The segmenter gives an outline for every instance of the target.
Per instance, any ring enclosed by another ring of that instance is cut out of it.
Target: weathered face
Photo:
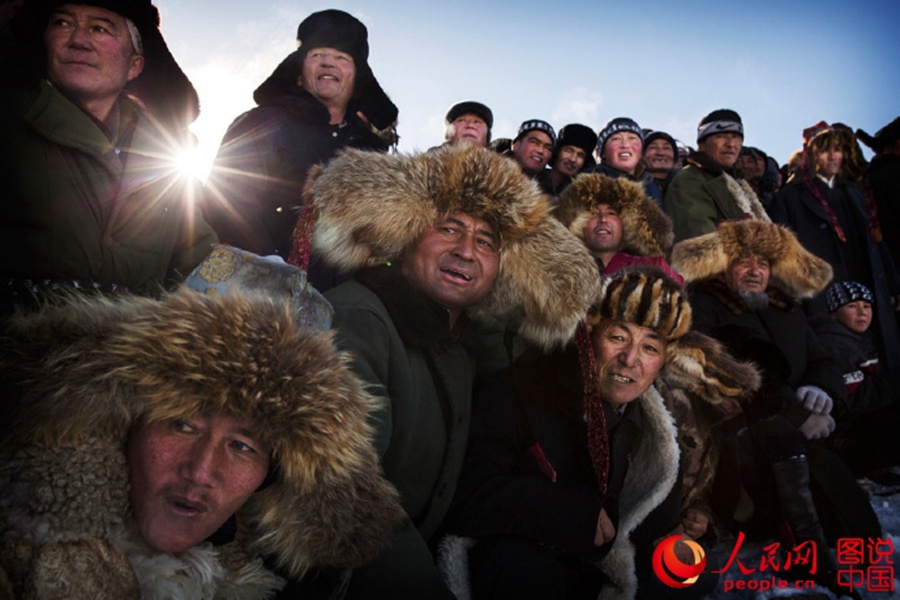
[[[353,94],[355,81],[356,69],[353,57],[349,54],[332,48],[322,47],[310,49],[305,58],[298,84],[323,104],[332,105],[347,106]]]
[[[597,257],[605,253],[616,253],[621,247],[623,236],[623,227],[618,213],[608,204],[599,204],[583,228],[583,239],[590,252]]]
[[[843,157],[843,151],[840,146],[836,145],[824,149],[816,154],[816,169],[817,173],[829,179],[839,174],[841,169]]]
[[[716,163],[725,168],[730,168],[734,166],[739,157],[743,142],[743,137],[735,133],[724,132],[713,134],[707,137],[698,145],[699,149],[709,155]]]
[[[145,542],[154,549],[167,552],[182,552],[205,540],[227,521],[264,481],[268,471],[270,451],[257,432],[238,419],[218,415],[166,420],[152,423],[139,423],[131,432],[127,449],[131,504],[139,530]]]
[[[633,132],[629,131],[620,131],[609,137],[604,145],[602,158],[603,162],[629,174],[634,174],[642,155],[642,142],[640,136]]]
[[[573,177],[579,173],[583,167],[585,163],[587,155],[581,148],[573,145],[565,145],[560,148],[555,162],[553,168],[557,170],[566,176]]]
[[[768,259],[762,256],[754,254],[741,257],[734,261],[726,273],[725,281],[729,288],[736,292],[757,293],[765,292],[770,278],[770,265]]]
[[[673,169],[675,164],[675,154],[671,145],[663,139],[654,139],[647,147],[644,152],[644,159],[650,170],[657,171],[664,171]]]
[[[485,121],[478,115],[474,113],[465,113],[452,120],[453,134],[449,141],[453,144],[468,143],[482,147],[487,146],[488,132],[488,127]]]
[[[660,373],[665,361],[666,341],[651,329],[628,322],[618,321],[605,326],[595,340],[597,358],[596,362],[600,379],[599,385],[601,398],[615,408],[634,400],[647,390]]]
[[[437,303],[451,311],[454,320],[464,310],[480,303],[490,292],[499,270],[500,238],[486,221],[461,213],[451,213],[422,235],[406,253],[402,263],[403,272],[413,287],[421,291]]]
[[[532,175],[538,173],[544,169],[552,155],[553,149],[553,139],[546,133],[539,130],[533,130],[524,134],[523,138],[513,143],[512,150],[514,155],[524,171]]]
[[[99,7],[76,4],[63,4],[52,12],[44,32],[44,42],[47,54],[47,74],[49,81],[71,98],[85,106],[97,101],[115,100],[128,82],[139,75],[143,67],[143,57],[136,55],[125,18],[118,14]]]
[[[860,334],[865,333],[868,329],[872,321],[872,306],[870,302],[863,300],[857,300],[844,305],[831,313],[832,317],[850,330]]]

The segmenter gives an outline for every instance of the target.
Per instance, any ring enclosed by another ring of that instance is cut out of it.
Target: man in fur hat
[[[878,352],[887,370],[900,368],[900,334],[894,298],[900,298],[900,278],[882,234],[873,198],[867,197],[854,180],[862,175],[862,158],[852,131],[844,125],[820,122],[804,131],[804,146],[799,173],[774,198],[769,209],[772,219],[791,228],[805,248],[830,264],[838,281],[851,280],[861,283],[873,291],[875,307],[875,320],[872,328]],[[825,294],[818,294],[804,305],[811,315],[827,313]]]
[[[722,340],[738,357],[759,363],[763,374],[762,387],[750,402],[735,406],[736,417],[724,423],[718,435],[720,450],[719,485],[719,516],[726,525],[730,521],[741,480],[737,476],[737,452],[754,458],[757,468],[741,473],[756,505],[755,515],[770,532],[776,529],[777,518],[764,519],[770,485],[774,484],[778,502],[777,509],[792,531],[792,542],[811,540],[817,545],[821,562],[816,580],[836,590],[836,576],[818,513],[810,491],[811,471],[828,494],[828,500],[859,518],[860,528],[843,532],[846,536],[876,534],[880,529],[868,503],[845,464],[812,440],[828,437],[835,430],[835,416],[842,412],[846,395],[838,363],[817,340],[798,301],[821,292],[832,278],[831,266],[802,247],[793,232],[777,224],[746,220],[722,222],[715,232],[677,243],[672,254],[673,266],[686,278],[696,328]],[[848,523],[848,514],[840,514],[841,523]],[[754,485],[763,486],[756,495]]]
[[[9,320],[3,330],[0,357],[6,394],[18,393],[21,411],[0,438],[0,597],[87,598],[98,600],[197,598],[267,598],[314,567],[351,568],[375,557],[402,514],[395,490],[382,479],[368,419],[378,403],[362,386],[327,332],[296,327],[297,316],[290,307],[255,294],[205,295],[185,288],[156,300],[124,295],[116,300],[80,298]]]
[[[170,53],[159,30],[159,13],[149,0],[87,0],[71,3],[55,0],[32,0],[25,2],[0,35],[0,100],[3,122],[0,128],[0,178],[4,186],[4,201],[0,210],[0,254],[1,304],[20,303],[49,288],[97,289],[157,293],[186,274],[208,253],[215,236],[194,205],[196,185],[179,172],[176,155],[194,142],[187,127],[199,114],[197,93]]]
[[[335,8],[311,14],[299,25],[297,35],[298,49],[287,56],[252,95],[258,106],[237,117],[226,132],[206,185],[205,214],[223,242],[262,255],[278,254],[285,259],[289,257],[293,232],[297,221],[304,184],[310,166],[329,161],[340,149],[349,147],[385,151],[397,141],[395,130],[398,110],[380,86],[368,62],[369,48],[366,26],[352,15]],[[310,280],[323,291],[334,284],[327,272],[320,276],[313,263],[310,267]]]
[[[408,519],[396,529],[391,544],[373,563],[354,571],[350,581],[349,598],[453,598],[437,571],[429,548],[443,520],[456,487],[467,440],[472,391],[475,375],[473,321],[491,317],[508,324],[531,342],[548,348],[568,340],[599,289],[596,268],[584,247],[550,216],[547,200],[514,162],[487,149],[463,144],[409,156],[349,151],[311,174],[306,199],[316,213],[311,248],[340,269],[355,272],[353,279],[325,293],[334,307],[338,343],[354,355],[354,368],[384,398],[385,406],[377,415],[377,444],[387,478],[398,487]]]
[[[559,132],[559,136],[549,163],[550,169],[543,170],[538,176],[538,181],[545,193],[557,196],[569,185],[574,177],[582,172],[591,170],[595,165],[592,152],[597,139],[597,134],[587,126],[576,123],[565,125]]]
[[[686,166],[677,173],[667,188],[665,199],[665,210],[673,221],[676,242],[715,231],[716,225],[723,220],[749,218],[769,221],[766,211],[753,190],[746,181],[735,177],[734,168],[739,158],[744,136],[741,118],[734,110],[720,109],[712,112],[700,121],[697,138],[698,150],[690,154],[686,161]]]

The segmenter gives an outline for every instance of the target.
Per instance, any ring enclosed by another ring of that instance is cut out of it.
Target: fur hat
[[[706,138],[717,133],[734,133],[744,137],[742,121],[740,115],[735,111],[728,109],[717,109],[705,116],[700,122],[698,126],[697,143],[699,144]]]
[[[862,300],[872,304],[873,302],[873,295],[870,289],[863,284],[853,281],[839,281],[831,284],[826,291],[826,299],[827,309],[830,314],[845,305],[855,301]]]
[[[572,183],[560,194],[554,215],[574,234],[583,240],[583,229],[599,204],[605,204],[617,212],[623,227],[622,251],[641,256],[667,256],[674,240],[672,221],[651,198],[647,197],[641,184],[622,178],[615,179],[599,173],[582,173],[575,177]]]
[[[132,21],[138,30],[143,48],[144,66],[140,75],[125,85],[125,91],[135,96],[159,119],[165,123],[185,126],[193,122],[199,115],[200,107],[197,92],[170,52],[160,30],[160,18],[158,9],[148,0],[80,0],[73,3],[100,7],[118,14]],[[45,74],[47,57],[42,35],[52,12],[66,0],[32,0],[24,3],[15,16],[10,26],[23,48],[22,54],[34,70]]]
[[[395,490],[381,476],[369,418],[379,403],[350,371],[349,356],[336,350],[330,333],[295,327],[290,307],[258,295],[205,295],[185,288],[158,299],[121,296],[115,300],[76,298],[62,306],[12,318],[5,326],[0,347],[0,369],[22,389],[22,410],[13,430],[3,442],[2,451],[13,451],[27,443],[63,447],[87,439],[107,440],[115,447],[123,449],[130,429],[140,419],[158,420],[213,411],[263,424],[272,453],[271,483],[256,491],[239,511],[239,523],[246,531],[248,551],[254,556],[271,556],[290,575],[297,576],[316,564],[347,568],[369,562],[380,550],[402,513]],[[110,457],[110,464],[124,464],[124,458]]]
[[[583,244],[549,215],[550,204],[534,182],[524,176],[516,163],[489,150],[466,145],[461,147],[448,146],[415,155],[392,155],[354,150],[345,151],[323,167],[311,169],[303,199],[316,213],[311,246],[326,262],[347,272],[396,259],[447,212],[462,212],[487,221],[502,238],[499,273],[488,297],[479,305],[468,310],[474,318],[487,315],[511,322],[525,338],[546,347],[567,341],[599,290],[596,266]]]
[[[591,128],[581,124],[574,123],[567,125],[560,129],[553,155],[550,160],[551,166],[555,162],[562,147],[568,145],[580,148],[585,154],[585,163],[582,169],[584,171],[592,168],[596,165],[593,156],[593,152],[597,139],[597,135]]]
[[[301,72],[307,52],[311,49],[319,47],[329,47],[351,55],[356,69],[353,94],[357,110],[361,111],[369,122],[379,130],[390,129],[395,123],[400,112],[381,87],[368,64],[369,49],[366,26],[352,15],[338,9],[328,9],[311,14],[299,24],[297,33],[298,49],[283,60],[274,71],[254,92],[254,100],[259,104],[276,97],[292,93],[296,88],[296,81]]]
[[[597,154],[598,158],[602,161],[603,150],[608,139],[613,135],[621,131],[626,131],[634,133],[640,137],[643,148],[644,138],[644,133],[640,126],[632,119],[624,117],[619,117],[611,120],[602,128],[598,135],[596,146]]]
[[[725,273],[736,259],[749,254],[759,254],[770,261],[770,285],[775,285],[795,299],[810,298],[821,292],[832,278],[832,268],[827,262],[809,252],[802,246],[793,232],[781,225],[755,220],[723,221],[714,232],[679,242],[673,248],[671,261],[673,268],[683,276],[686,283],[718,276]]]
[[[900,139],[900,117],[896,117],[893,121],[876,132],[875,136],[870,135],[862,129],[856,129],[856,137],[867,146],[877,153],[881,153],[885,148]]]

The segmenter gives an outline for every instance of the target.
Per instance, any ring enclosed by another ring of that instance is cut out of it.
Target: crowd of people
[[[230,124],[205,185],[187,179],[171,163],[177,149],[193,142],[187,128],[199,115],[199,97],[167,47],[150,0],[4,1],[0,15],[0,176],[7,189],[0,211],[0,430],[0,596],[19,598],[703,598],[719,584],[711,568],[686,588],[670,588],[652,568],[654,549],[675,535],[678,558],[693,565],[697,543],[710,548],[742,536],[779,542],[785,552],[812,543],[814,560],[779,573],[852,596],[830,550],[841,537],[880,539],[882,530],[859,480],[898,484],[900,412],[900,116],[874,134],[820,121],[802,132],[803,147],[782,167],[761,149],[745,147],[741,115],[725,107],[700,118],[691,145],[620,116],[600,126],[526,119],[512,138],[492,138],[494,113],[483,101],[463,100],[447,110],[443,143],[413,154],[396,153],[398,110],[369,67],[368,28],[347,12],[331,9],[310,14],[297,28],[297,47],[253,93],[257,105]],[[869,163],[859,142],[876,153]]]

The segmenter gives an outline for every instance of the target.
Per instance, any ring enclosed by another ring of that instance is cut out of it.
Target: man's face
[[[740,158],[742,170],[745,179],[749,181],[759,178],[764,174],[765,165],[755,157],[750,155],[742,155]]]
[[[816,169],[817,173],[829,179],[839,174],[841,169],[843,154],[841,146],[832,146],[821,151],[816,154]]]
[[[640,137],[635,133],[628,131],[620,131],[609,137],[604,145],[602,158],[603,162],[629,174],[633,174],[642,155],[642,142]]]
[[[488,130],[486,122],[478,115],[474,113],[464,113],[452,121],[451,125],[454,129],[453,137],[449,140],[451,144],[469,143],[474,145],[483,147],[487,146]]]
[[[84,105],[94,102],[117,98],[128,81],[138,76],[143,68],[143,58],[135,53],[125,18],[118,14],[99,7],[75,4],[63,4],[51,13],[44,35],[44,42],[47,54],[47,76],[51,83],[76,101]]]
[[[491,290],[499,269],[500,238],[486,221],[462,213],[451,213],[422,235],[407,252],[402,263],[403,272],[413,287],[424,293],[438,304],[450,310],[454,319],[464,310],[481,302]]]
[[[566,145],[561,147],[553,167],[556,170],[569,177],[573,177],[579,173],[583,167],[587,156],[583,149],[573,145]]]
[[[225,523],[263,482],[268,472],[270,451],[257,432],[238,419],[225,416],[201,416],[138,424],[131,432],[127,449],[131,504],[139,530],[145,542],[154,549],[167,552],[183,552],[206,539]]]
[[[512,148],[515,158],[525,172],[531,175],[541,172],[546,166],[553,152],[553,139],[546,133],[539,130],[533,130],[528,132],[519,140],[513,143]]]
[[[664,364],[666,345],[665,340],[651,329],[631,323],[619,321],[605,326],[596,342],[600,397],[615,408],[634,400],[647,390],[659,374]]]
[[[674,168],[675,160],[675,154],[671,145],[663,139],[654,139],[647,147],[644,152],[644,158],[650,170],[655,171],[667,171]]]
[[[767,258],[754,254],[741,257],[733,262],[726,274],[726,283],[732,291],[750,293],[764,293],[768,285],[770,274],[770,265]]]
[[[583,230],[583,239],[591,254],[597,257],[602,254],[618,252],[622,243],[623,231],[622,224],[617,212],[607,204],[599,204],[586,223]]]
[[[865,333],[868,329],[872,320],[872,306],[870,302],[863,300],[857,300],[844,305],[831,313],[831,316],[843,325],[852,331],[859,334]]]
[[[354,88],[356,69],[353,58],[350,54],[328,47],[311,48],[305,58],[298,84],[319,101],[327,105],[336,105],[346,107],[352,96]]]
[[[698,145],[699,149],[709,155],[716,163],[725,168],[730,168],[734,166],[739,157],[743,142],[743,138],[739,134],[728,132],[713,134],[707,137]]]

